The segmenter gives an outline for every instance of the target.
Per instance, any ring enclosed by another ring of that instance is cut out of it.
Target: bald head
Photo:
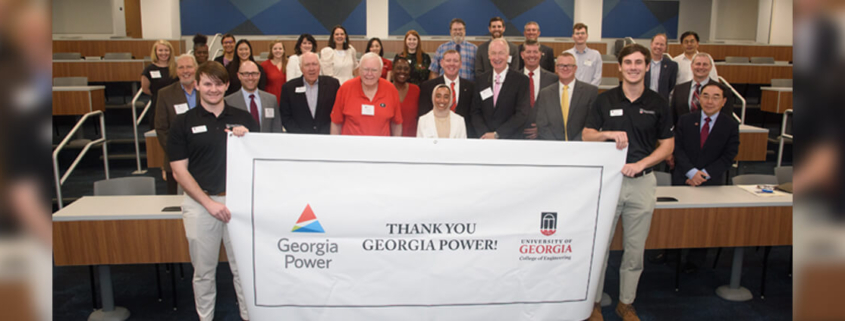
[[[302,72],[304,80],[310,84],[314,84],[317,80],[319,76],[320,72],[320,67],[319,60],[318,56],[314,53],[310,51],[307,51],[302,53],[300,57],[300,68]]]

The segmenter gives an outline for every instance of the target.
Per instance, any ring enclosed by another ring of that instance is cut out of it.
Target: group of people
[[[227,249],[243,320],[248,318],[225,224],[232,217],[225,205],[226,133],[242,136],[248,132],[393,136],[412,136],[430,138],[533,139],[568,141],[613,141],[619,149],[628,148],[623,182],[614,220],[623,219],[624,240],[618,313],[624,320],[639,320],[632,305],[643,266],[644,247],[655,202],[654,166],[664,162],[674,169],[673,184],[694,186],[720,184],[739,148],[738,125],[733,118],[727,88],[711,77],[715,70],[711,56],[697,51],[698,35],[689,31],[681,37],[686,52],[673,59],[664,56],[667,38],[663,33],[653,36],[650,49],[636,43],[624,47],[617,55],[622,84],[599,95],[602,61],[598,52],[586,46],[587,26],[578,22],[573,28],[574,48],[556,54],[538,40],[541,31],[536,21],[525,24],[526,41],[517,47],[503,38],[504,21],[497,17],[489,21],[490,40],[479,47],[465,41],[466,23],[454,18],[449,25],[452,40],[439,46],[432,59],[422,51],[419,34],[410,30],[405,37],[404,51],[392,61],[384,59],[381,41],[373,38],[359,61],[343,26],[334,27],[327,46],[317,53],[315,37],[304,33],[297,39],[294,56],[286,57],[284,45],[278,40],[270,44],[270,57],[260,65],[254,61],[250,41],[226,34],[222,39],[224,54],[210,62],[205,39],[195,39],[194,53],[172,57],[173,49],[165,40],[153,45],[153,63],[143,72],[142,85],[154,95],[156,132],[169,160],[164,172],[175,193],[176,181],[186,191],[183,214],[194,272],[193,279],[197,311],[201,320],[211,320],[214,314],[215,270],[221,239]],[[596,306],[589,320],[603,320],[599,303],[605,274],[601,273]]]

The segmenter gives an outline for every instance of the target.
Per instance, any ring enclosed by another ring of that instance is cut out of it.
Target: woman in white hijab
[[[432,93],[432,98],[433,106],[432,110],[419,118],[417,130],[417,137],[426,138],[442,138],[465,139],[467,138],[465,123],[463,117],[450,110],[452,103],[452,93],[450,88],[444,84],[440,84],[435,87]]]

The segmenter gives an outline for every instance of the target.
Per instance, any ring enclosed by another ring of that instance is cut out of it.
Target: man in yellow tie
[[[591,84],[579,81],[575,77],[577,66],[576,56],[569,52],[562,52],[556,59],[555,68],[559,81],[557,86],[549,86],[542,89],[539,94],[535,106],[537,115],[536,119],[539,139],[569,141],[580,141],[583,128],[590,109],[594,103],[598,94],[598,88]]]

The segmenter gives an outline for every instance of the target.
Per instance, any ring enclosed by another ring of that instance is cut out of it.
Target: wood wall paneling
[[[80,52],[83,57],[88,56],[98,56],[102,57],[106,52],[129,52],[137,59],[143,59],[143,57],[150,55],[153,43],[158,40],[53,40],[53,52]],[[181,40],[177,39],[167,39],[173,45],[175,53],[174,56],[183,53],[184,46]]]
[[[90,91],[90,106],[89,103],[89,91],[52,91],[52,115],[83,115],[94,110],[105,110],[105,98],[103,89]]]

